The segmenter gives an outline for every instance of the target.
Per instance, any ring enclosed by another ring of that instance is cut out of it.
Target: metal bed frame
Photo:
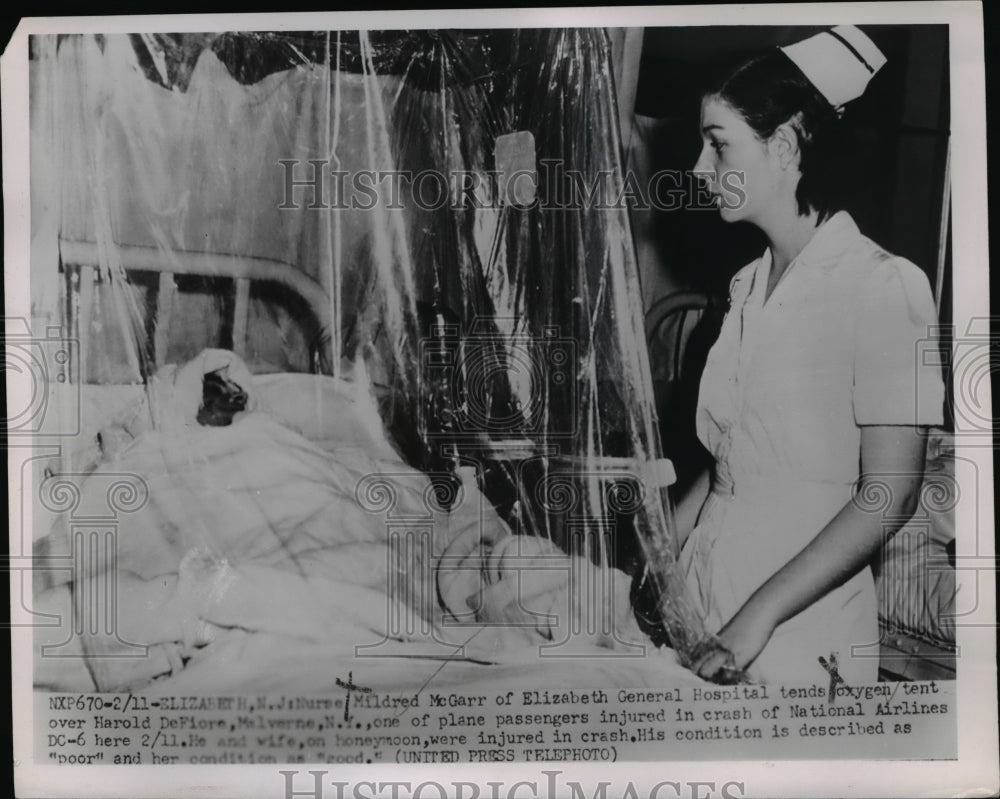
[[[157,247],[131,245],[115,245],[115,252],[126,272],[150,272],[159,274],[155,311],[157,323],[153,344],[154,363],[159,367],[165,363],[169,331],[176,293],[175,275],[194,275],[232,279],[236,288],[232,324],[233,348],[237,355],[245,356],[252,281],[279,284],[291,290],[305,301],[322,330],[328,330],[332,315],[329,297],[320,284],[292,265],[273,259],[230,254],[171,250],[168,256]],[[94,306],[95,286],[102,264],[108,260],[98,243],[61,239],[59,244],[61,265],[80,268],[70,279],[78,281],[72,299],[73,334],[79,342],[79,358],[70,375],[71,382],[81,382],[90,347],[90,327]]]

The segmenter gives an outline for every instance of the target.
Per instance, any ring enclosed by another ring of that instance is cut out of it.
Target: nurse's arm
[[[817,535],[812,541],[762,585],[718,634],[722,642],[733,654],[738,668],[745,668],[759,655],[777,626],[794,616],[852,577],[865,567],[886,539],[897,531],[915,512],[924,469],[925,438],[921,429],[904,426],[864,426],[861,433],[861,476],[857,493]],[[703,677],[711,678],[722,664],[720,655],[710,655],[693,666]],[[866,507],[866,498],[877,495],[884,498],[876,511]]]
[[[674,520],[679,547],[682,547],[694,528],[709,492],[711,483],[711,475],[710,470],[706,469],[699,474],[676,504],[674,508]]]

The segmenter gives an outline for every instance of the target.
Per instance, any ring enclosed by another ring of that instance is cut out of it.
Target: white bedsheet
[[[561,554],[546,542],[513,536],[474,487],[466,486],[458,507],[449,513],[431,503],[429,477],[404,465],[369,421],[371,409],[339,385],[309,376],[269,376],[254,385],[252,411],[237,418],[231,426],[214,428],[175,422],[190,415],[191,397],[178,390],[169,399],[186,410],[157,430],[134,428],[83,484],[77,514],[100,511],[107,501],[103,471],[140,475],[149,494],[145,506],[121,521],[116,563],[100,558],[90,560],[84,581],[53,587],[36,597],[36,604],[68,618],[70,597],[111,578],[117,588],[118,638],[150,647],[148,658],[116,658],[116,639],[91,635],[82,640],[89,677],[97,689],[212,692],[329,691],[338,675],[366,673],[370,683],[419,688],[426,682],[475,684],[551,674],[556,685],[644,685],[664,678],[693,679],[668,652],[654,654],[630,615],[626,576],[610,570],[598,573],[607,603],[595,609],[589,598],[571,595],[569,574],[594,567]],[[601,614],[601,631],[585,641],[572,640],[574,658],[553,657],[552,644],[565,639],[573,616]],[[79,689],[86,683],[78,661],[64,661],[54,670],[42,663],[36,683],[52,688]],[[69,520],[60,517],[41,548],[52,553],[68,553]],[[60,636],[49,629],[39,637],[51,643]],[[392,507],[381,504],[388,491]]]

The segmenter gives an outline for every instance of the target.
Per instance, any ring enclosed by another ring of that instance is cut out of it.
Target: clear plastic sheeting
[[[670,468],[661,459],[642,323],[642,305],[627,212],[617,113],[608,41],[604,30],[544,30],[260,33],[37,37],[32,40],[33,139],[33,313],[62,323],[81,344],[77,384],[147,387],[150,426],[156,428],[154,377],[165,365],[187,363],[208,348],[232,350],[253,373],[321,372],[368,386],[387,438],[409,466],[429,474],[474,474],[484,495],[512,532],[539,537],[604,568],[616,567],[652,584],[665,634],[685,665],[714,640],[706,634],[678,570],[669,499]]]

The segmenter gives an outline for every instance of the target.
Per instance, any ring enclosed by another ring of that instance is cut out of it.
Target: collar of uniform
[[[792,262],[780,280],[785,281],[788,272],[793,268],[800,269],[810,264],[834,264],[853,244],[860,235],[860,231],[850,214],[842,210],[833,214],[817,228],[813,236]],[[766,282],[766,275],[770,272],[772,253],[768,247],[759,261],[758,270],[761,280]]]
[[[838,257],[849,249],[861,233],[848,211],[842,210],[833,214],[817,228],[813,236],[793,261],[793,265],[801,266],[810,263],[824,262]],[[771,254],[769,248],[765,254],[766,264],[770,266]]]
[[[861,233],[849,212],[841,210],[835,213],[819,226],[813,236],[790,266],[800,268],[807,263],[835,263],[843,253],[847,251]],[[733,279],[730,286],[730,299],[732,305],[740,305],[747,301],[759,283],[766,283],[766,278],[771,266],[771,251],[768,247],[761,257],[757,259],[754,266],[737,274]]]

